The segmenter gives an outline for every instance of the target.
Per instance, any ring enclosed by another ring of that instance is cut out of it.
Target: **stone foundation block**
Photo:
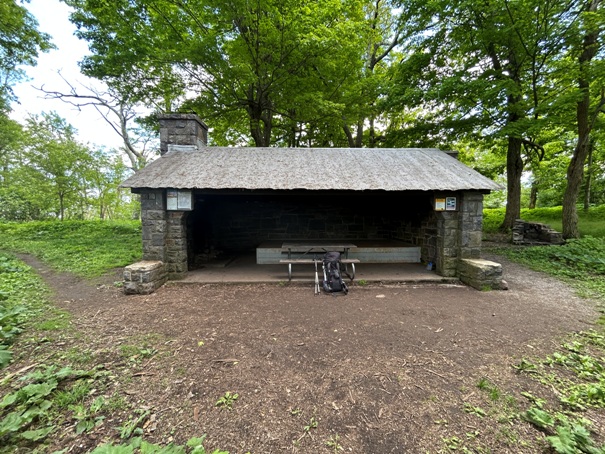
[[[471,286],[476,289],[481,290],[492,290],[503,289],[502,270],[501,264],[483,259],[461,259],[458,264],[458,276],[461,282]]]
[[[129,294],[148,294],[152,293],[164,284],[167,279],[167,275],[164,263],[160,261],[140,261],[125,267],[123,275],[124,279],[124,293]]]

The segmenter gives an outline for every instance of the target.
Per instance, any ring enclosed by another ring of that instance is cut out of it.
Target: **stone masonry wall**
[[[443,276],[452,277],[457,275],[458,247],[458,221],[459,213],[454,211],[442,211],[436,213],[436,228],[437,232],[436,243],[436,254],[435,261],[437,273]]]
[[[145,190],[140,193],[143,251],[143,260],[151,261],[155,260],[165,262],[165,238],[167,229],[164,190]]]
[[[169,279],[177,279],[183,276],[187,271],[187,239],[185,223],[187,212],[165,210],[165,197],[164,190],[142,190],[141,195],[141,211],[142,227],[143,261],[163,261]]]
[[[168,216],[166,242],[166,269],[169,280],[178,279],[183,277],[188,270],[187,239],[186,219],[189,212],[175,211],[169,211]]]
[[[459,214],[459,250],[461,259],[478,259],[481,255],[482,234],[483,212],[483,194],[475,192],[464,192],[462,195],[462,201]]]
[[[203,147],[207,145],[207,137],[208,127],[196,114],[165,114],[158,116],[160,127],[160,153],[162,155],[174,149],[196,151],[199,147]]]
[[[123,289],[125,294],[148,294],[152,293],[160,287],[166,282],[167,277],[164,264],[160,261],[141,261],[125,267],[123,273],[124,281],[124,285]]]
[[[437,272],[441,275],[448,277],[458,276],[459,259],[475,259],[480,257],[481,253],[482,229],[482,207],[483,195],[480,193],[467,191],[457,193],[457,211],[443,211],[435,212],[436,218],[436,255],[435,260]]]
[[[204,202],[197,205],[190,218],[191,235],[198,244],[195,252],[201,252],[211,245],[218,250],[254,251],[259,244],[266,241],[282,241],[290,239],[338,239],[342,240],[377,239],[397,239],[416,245],[423,245],[425,233],[421,226],[429,230],[425,217],[433,215],[428,194],[419,194],[416,200],[405,194],[384,194],[366,198],[357,194],[338,196],[331,195],[319,196],[286,196],[279,194],[256,196],[204,196]]]
[[[502,266],[498,263],[493,262],[481,259],[461,259],[459,263],[459,277],[462,282],[478,290],[498,290],[507,288],[507,284],[502,279]]]

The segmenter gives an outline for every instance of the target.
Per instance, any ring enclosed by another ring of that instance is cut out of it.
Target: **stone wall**
[[[380,194],[364,195],[353,193],[348,194],[292,195],[276,193],[259,195],[231,195],[204,196],[190,216],[190,236],[197,244],[193,249],[199,254],[212,245],[217,250],[249,251],[253,252],[260,243],[268,241],[282,241],[292,239],[333,239],[348,240],[371,239],[397,239],[419,246],[423,244],[424,235],[423,224],[428,231],[430,222],[425,220],[433,215],[429,193],[409,194]]]
[[[169,211],[168,214],[166,242],[166,269],[169,279],[178,279],[183,277],[188,270],[188,247],[186,221],[188,212],[176,211]]]
[[[550,244],[557,245],[564,244],[562,233],[558,232],[545,224],[525,221],[521,219],[517,219],[512,230],[512,240],[513,244],[520,245],[526,244],[529,245],[546,245]]]
[[[124,284],[123,291],[127,294],[148,294],[152,293],[164,284],[167,280],[167,276],[164,264],[160,261],[141,261],[125,267],[123,272]]]

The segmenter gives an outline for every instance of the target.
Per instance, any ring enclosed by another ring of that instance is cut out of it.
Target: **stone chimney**
[[[208,127],[196,114],[172,113],[169,114],[162,114],[158,116],[160,127],[160,154],[163,155],[170,151],[198,151],[200,147],[207,146],[207,137]]]

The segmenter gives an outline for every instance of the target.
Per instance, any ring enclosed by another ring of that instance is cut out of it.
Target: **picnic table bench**
[[[288,264],[288,278],[290,282],[292,278],[292,265],[297,264],[315,264],[315,279],[317,284],[319,279],[317,264],[322,262],[323,256],[326,252],[334,251],[343,253],[344,257],[340,261],[345,267],[344,273],[352,280],[355,278],[355,264],[360,263],[360,259],[348,259],[348,251],[356,246],[355,244],[342,242],[328,241],[291,241],[282,243],[282,252],[287,252],[288,258],[279,260],[279,264]],[[300,255],[296,257],[292,257],[292,253],[299,253]],[[351,265],[351,272],[349,272],[348,265]]]

